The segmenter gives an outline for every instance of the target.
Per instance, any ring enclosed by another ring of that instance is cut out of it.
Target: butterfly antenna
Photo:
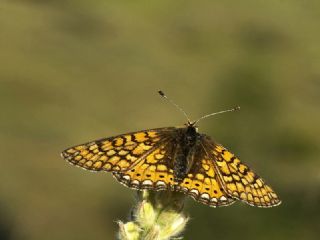
[[[235,111],[240,110],[240,106],[237,106],[231,109],[221,111],[205,115],[206,116],[203,116],[194,122],[193,125],[194,125],[203,119],[204,119],[211,116],[220,114],[222,113],[231,112]]]
[[[158,90],[159,95],[168,101],[173,105],[180,111],[182,112],[187,119],[189,124],[191,124],[191,122],[188,116],[185,111],[174,102],[164,94],[164,92],[160,90],[159,92]]]

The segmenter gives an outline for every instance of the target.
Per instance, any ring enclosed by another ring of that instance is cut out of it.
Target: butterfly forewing
[[[220,179],[223,187],[227,194],[232,197],[243,201],[253,206],[264,207],[270,207],[275,206],[280,204],[281,202],[271,187],[265,184],[264,180],[251,170],[248,166],[243,163],[233,154],[221,145],[215,143],[207,137],[205,141],[205,145],[206,151],[209,151],[211,155],[216,169]]]
[[[102,170],[107,171],[125,171],[133,167],[146,157],[163,142],[167,141],[171,134],[174,128],[161,128],[159,129],[154,129],[130,133],[108,138],[102,139],[79,145],[67,149],[62,152],[63,158],[73,164],[89,170],[100,171]]]

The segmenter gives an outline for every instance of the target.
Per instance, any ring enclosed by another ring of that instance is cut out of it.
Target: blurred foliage
[[[208,1],[135,1],[33,0],[0,0],[0,148],[1,152],[0,185],[0,239],[48,240],[53,239],[114,239],[117,227],[115,221],[126,217],[134,200],[134,191],[124,188],[108,174],[87,172],[68,165],[59,156],[60,151],[69,146],[95,139],[135,130],[183,124],[183,116],[157,96],[156,91],[162,89],[193,117],[239,105],[242,111],[218,116],[201,122],[200,131],[212,136],[238,155],[270,183],[284,201],[281,206],[270,209],[258,209],[239,203],[226,208],[212,209],[190,200],[186,207],[192,217],[185,234],[186,239],[318,239],[320,224],[319,219],[320,183],[319,142],[320,62],[320,1],[274,1],[240,1],[230,0],[218,2]]]

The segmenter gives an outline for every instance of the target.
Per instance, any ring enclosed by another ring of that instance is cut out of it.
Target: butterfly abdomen
[[[174,177],[175,182],[181,183],[183,180],[187,175],[193,163],[190,159],[193,159],[192,156],[194,148],[196,147],[198,134],[193,126],[188,126],[187,128],[183,128],[177,136],[176,143],[177,146],[175,150],[173,167]]]
[[[187,160],[186,162],[187,157],[182,153],[178,153],[175,155],[173,168],[174,176],[174,181],[178,183],[182,182],[182,181],[185,177],[187,173],[186,174],[187,166]]]

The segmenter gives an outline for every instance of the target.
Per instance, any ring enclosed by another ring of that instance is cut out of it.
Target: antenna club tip
[[[158,91],[158,92],[160,96],[165,97],[165,95],[163,91],[161,90]]]

